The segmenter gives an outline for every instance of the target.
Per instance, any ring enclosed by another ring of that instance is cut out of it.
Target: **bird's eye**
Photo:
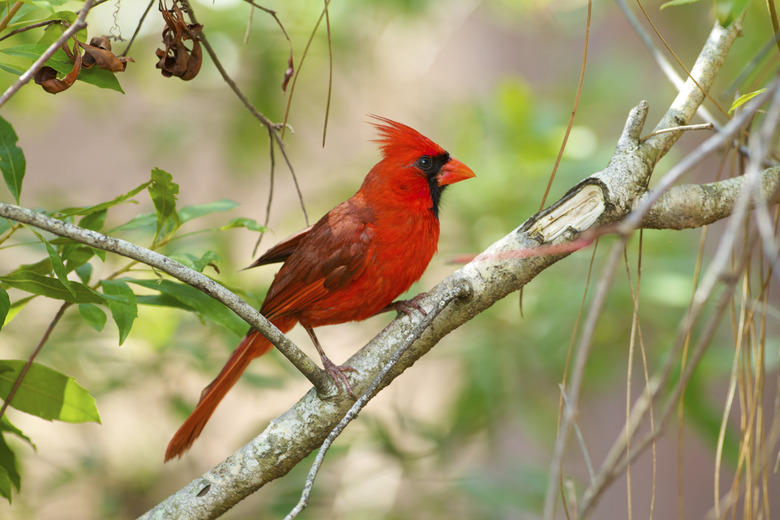
[[[431,157],[427,156],[422,156],[416,161],[415,166],[425,171],[432,169],[433,163]]]

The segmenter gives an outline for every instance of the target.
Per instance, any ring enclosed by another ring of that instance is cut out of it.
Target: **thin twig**
[[[684,520],[683,497],[683,446],[685,399],[685,388],[683,388],[680,394],[680,399],[678,404],[677,425],[677,445],[678,455],[677,466],[678,488],[678,520]],[[692,278],[693,284],[689,308],[693,305],[693,298],[700,282],[704,252],[708,228],[705,224],[702,231],[699,244],[696,261]],[[687,365],[692,333],[692,327],[689,322],[683,326],[686,331],[680,361],[680,372],[682,373]],[[686,316],[690,316],[689,312]]]
[[[780,117],[780,79],[776,79],[774,83],[775,91],[758,134],[755,138],[751,138],[749,146],[751,160],[746,173],[746,177],[756,179],[752,184],[756,189],[759,185],[758,180],[760,173],[760,166],[771,152],[777,131],[777,122]],[[777,250],[774,225],[766,206],[761,204],[759,191],[755,189],[750,192],[750,196],[755,202],[759,209],[756,213],[756,220],[762,239],[763,246],[762,251],[766,259],[773,265],[776,259],[772,258]],[[776,276],[780,274],[774,269]]]
[[[325,115],[323,127],[323,133],[322,146],[325,146],[330,109],[331,104],[333,80],[333,46],[329,10],[328,8],[330,0],[324,0],[324,7],[327,35],[328,42],[329,60],[328,91],[327,94]]]
[[[778,15],[776,7],[773,0],[767,0],[767,5],[769,13],[770,20],[774,33],[776,34],[780,32],[780,21],[778,21]],[[776,39],[778,51],[780,51],[780,39]]]
[[[626,0],[617,0],[617,4],[636,33],[652,55],[662,72],[678,91],[682,89],[684,81],[677,73],[675,69],[660,49],[654,44],[652,39],[629,7]],[[697,112],[706,122],[716,123],[715,118],[705,106],[702,105],[697,108]]]
[[[256,3],[252,0],[244,0],[245,2],[258,9],[273,17],[286,39],[288,43],[290,50],[290,55],[292,56],[293,47],[291,39],[289,35],[281,21],[278,17],[277,12],[273,10],[260,5]],[[244,43],[248,42],[250,27],[251,29],[251,17],[254,11],[250,11],[250,24],[248,25],[247,32],[245,35]]]
[[[68,238],[95,248],[115,253],[136,260],[168,274],[218,300],[263,334],[314,385],[320,393],[329,393],[333,386],[332,379],[269,321],[250,305],[233,293],[210,278],[163,255],[126,241],[73,225],[15,205],[0,203],[0,216],[36,227],[60,236]]]
[[[279,125],[274,123],[254,107],[225,69],[207,38],[205,32],[201,31],[198,37],[224,80],[254,117],[269,129],[283,156],[291,174],[303,214],[306,226],[310,225],[309,224],[308,216],[299,183],[292,164],[288,156],[283,141],[277,132],[280,127],[284,129],[285,125]],[[187,11],[192,23],[196,24],[198,23],[191,5],[185,0],[179,0],[188,6]],[[267,9],[252,3],[256,7],[267,11]]]
[[[433,310],[428,312],[426,316],[416,327],[388,361],[359,398],[353,405],[339,423],[334,427],[321,446],[309,473],[299,501],[285,518],[285,520],[292,520],[307,507],[309,498],[315,479],[330,446],[369,401],[379,389],[388,373],[394,368],[398,361],[412,344],[419,339],[438,315],[450,304],[455,300],[468,297],[472,291],[465,283],[460,283],[443,295]]]
[[[684,131],[699,130],[710,130],[714,129],[714,125],[711,123],[704,123],[702,124],[686,125],[667,128],[658,130],[640,139],[640,142],[643,142],[648,139],[657,135],[668,132]]]
[[[591,458],[583,435],[579,426],[579,423],[575,418],[573,426],[574,431],[581,449],[591,483],[595,480],[595,473],[591,462]],[[561,393],[561,398],[566,409],[570,409],[571,405],[568,399],[566,393],[564,384],[559,384],[559,389]]]
[[[658,184],[627,217],[620,226],[623,233],[629,232],[634,229],[638,228],[643,217],[654,203],[679,180],[681,176],[704,159],[730,140],[733,135],[740,131],[742,127],[760,107],[768,96],[773,94],[779,83],[776,79],[766,92],[750,101],[743,112],[728,122],[719,133],[712,136],[703,143],[693,152],[680,161],[662,178]]]
[[[77,18],[71,26],[63,32],[59,38],[47,48],[45,52],[31,65],[29,69],[22,74],[3,94],[0,98],[0,108],[23,86],[32,79],[39,69],[45,64],[47,60],[53,56],[62,45],[65,42],[87,26],[85,19],[89,11],[93,5],[93,0],[85,0],[83,7],[79,10],[79,14]]]
[[[266,206],[266,212],[263,225],[266,229],[270,222],[270,216],[273,198],[275,179],[275,158],[273,134],[269,128],[269,155],[270,161],[269,184],[268,198]],[[252,252],[252,257],[254,258],[261,243],[261,242],[267,232],[264,231],[259,234]]]
[[[562,470],[564,452],[571,426],[578,412],[580,391],[584,378],[585,366],[588,359],[597,322],[605,303],[609,289],[614,279],[623,244],[622,240],[614,244],[607,259],[602,276],[597,285],[593,300],[583,327],[583,331],[577,349],[577,355],[572,373],[572,379],[569,386],[569,393],[570,407],[565,407],[565,411],[550,463],[543,518],[549,520],[554,519],[555,499],[555,488]]]
[[[545,206],[550,190],[558,169],[570,135],[578,108],[583,87],[588,55],[590,27],[591,27],[592,0],[588,0],[583,50],[580,73],[573,107],[571,113],[559,151],[541,201],[539,210],[541,211]]]
[[[16,29],[0,37],[0,42],[12,36],[34,29],[50,25],[62,23],[62,20],[46,20],[39,22],[35,23]]]
[[[292,103],[293,96],[296,89],[297,80],[309,50],[320,24],[325,16],[325,10],[323,10],[314,27],[310,35],[306,45],[301,55],[301,58],[295,70],[291,83],[283,120],[282,131],[282,136],[283,136],[286,128]]]
[[[55,326],[59,322],[67,308],[73,304],[69,302],[65,302],[60,307],[41,338],[38,344],[32,353],[28,358],[24,366],[20,372],[8,395],[0,408],[0,418],[3,416],[26,375],[35,359],[48,339]]]
[[[762,48],[756,52],[754,56],[748,61],[744,62],[742,70],[730,84],[729,86],[725,88],[722,94],[722,98],[730,98],[734,97],[737,90],[745,81],[759,69],[760,64],[769,53],[775,46],[780,44],[780,31],[773,34]]]
[[[630,418],[631,402],[631,392],[635,346],[636,331],[638,324],[638,307],[639,301],[638,294],[634,293],[633,288],[633,283],[631,279],[627,248],[624,248],[623,254],[625,267],[629,290],[633,299],[632,324],[629,336],[626,382],[626,424],[628,424]],[[631,491],[632,487],[632,479],[631,466],[628,466],[626,470],[627,518],[633,518],[632,509],[633,504]],[[626,453],[630,455],[631,447],[631,437],[626,440]],[[641,238],[642,234],[640,231],[640,251],[638,256],[641,262]],[[595,478],[591,476],[591,484],[594,482]]]
[[[129,51],[139,33],[142,26],[155,1],[156,0],[150,0],[145,10],[139,20],[132,36],[124,50],[121,54],[122,57],[125,57]]]
[[[581,500],[583,517],[587,514],[607,485],[635,459],[650,443],[655,441],[664,429],[685,386],[702,357],[721,321],[721,316],[730,300],[737,279],[736,275],[744,270],[754,240],[745,246],[745,253],[738,266],[728,273],[728,260],[739,237],[752,199],[750,185],[757,185],[758,180],[757,167],[761,158],[756,157],[745,176],[749,186],[743,190],[711,264],[694,294],[691,307],[680,327],[676,342],[659,374],[653,377],[632,410],[630,419],[605,458],[595,484],[590,486]],[[676,363],[677,353],[686,343],[690,327],[694,325],[713,293],[718,283],[726,281],[727,289],[721,295],[717,306],[704,329],[691,358],[674,390],[668,398],[661,414],[658,428],[653,430],[636,444],[633,452],[626,455],[625,446],[633,436],[646,412],[661,389],[665,388],[666,381]],[[699,149],[708,148],[706,141]]]
[[[254,13],[254,9],[250,6],[246,29],[243,40],[244,45],[248,44],[252,29],[253,25]]]
[[[10,7],[6,15],[0,21],[0,32],[6,29],[13,17],[25,3],[21,1],[17,1]]]
[[[721,325],[721,316],[729,301],[731,291],[727,290],[722,294],[715,310],[703,332],[702,337],[694,350],[688,368],[681,378],[674,393],[670,396],[658,422],[659,426],[644,438],[634,444],[634,448],[630,454],[626,456],[625,447],[627,439],[633,437],[645,414],[655,399],[664,388],[664,384],[675,363],[679,342],[667,356],[667,361],[660,374],[652,378],[634,405],[629,422],[625,425],[606,457],[594,483],[584,492],[581,502],[581,517],[586,517],[608,485],[653,442],[659,437],[664,430],[681,390],[686,384],[702,357],[717,328]],[[733,282],[729,281],[730,286],[733,290]]]
[[[713,27],[696,60],[691,70],[692,77],[688,77],[684,83],[678,88],[679,92],[662,118],[654,129],[658,129],[690,123],[692,119],[709,95],[709,91],[712,87],[716,78],[726,59],[728,53],[741,31],[744,12],[730,26],[724,27],[716,22]],[[656,164],[676,142],[680,136],[680,132],[662,134],[647,140],[644,144],[657,151],[658,155],[654,159]]]
[[[703,87],[697,79],[692,74],[691,70],[689,70],[673,50],[663,37],[645,9],[640,0],[637,0],[637,4],[645,18],[666,49],[678,64],[684,71],[688,79],[694,82],[702,94],[713,103],[718,110],[724,115],[728,115],[727,113],[714,98],[711,97],[709,93],[709,89]]]

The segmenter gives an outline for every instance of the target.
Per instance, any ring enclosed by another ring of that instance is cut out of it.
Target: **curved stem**
[[[129,242],[76,226],[12,204],[0,203],[0,216],[36,227],[60,236],[68,238],[95,248],[115,253],[145,264],[168,274],[218,300],[259,331],[321,392],[327,393],[332,384],[328,375],[260,313],[238,296],[210,278],[179,263],[163,255]]]

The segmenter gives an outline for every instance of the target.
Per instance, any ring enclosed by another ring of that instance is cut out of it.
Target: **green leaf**
[[[111,207],[115,206],[130,199],[142,191],[148,188],[151,182],[147,181],[132,190],[109,201],[92,206],[68,208],[60,211],[54,216],[61,219],[69,216],[80,215],[86,216],[98,212],[106,210]]]
[[[171,296],[164,294],[155,294],[153,295],[136,295],[137,303],[144,305],[168,307],[180,309],[188,311],[195,311],[192,307]]]
[[[94,304],[79,304],[79,312],[86,323],[99,332],[103,330],[103,329],[108,318],[101,308]]]
[[[35,23],[47,21],[53,21],[64,20],[71,26],[77,18],[77,13],[70,11],[58,11],[45,18],[27,19],[7,25],[10,27],[26,26]]]
[[[19,270],[24,270],[37,273],[43,275],[49,275],[52,271],[51,261],[48,257],[34,264],[24,264],[19,267]]]
[[[245,335],[249,327],[244,321],[219,302],[191,286],[167,280],[147,280],[127,279],[127,281],[157,291],[174,298],[207,319],[233,332],[238,336]]]
[[[105,262],[106,256],[106,251],[101,249],[91,248],[94,253],[101,261]]]
[[[12,47],[0,49],[0,52],[12,56],[24,58],[33,61],[37,60],[48,49],[49,45],[43,44],[24,44]],[[64,74],[71,72],[73,68],[73,64],[62,49],[58,49],[45,64],[53,68],[58,72]]]
[[[182,223],[216,212],[222,212],[232,210],[240,205],[232,200],[224,199],[218,201],[197,205],[184,206],[179,211],[179,216]]]
[[[12,482],[7,470],[0,466],[0,494],[5,498],[11,503],[12,499]]]
[[[39,274],[33,271],[21,269],[5,276],[0,276],[0,281],[10,286],[30,293],[73,303],[103,303],[104,299],[100,294],[77,282],[69,281],[70,291],[57,279]]]
[[[2,329],[9,311],[10,307],[10,299],[7,292],[4,289],[0,288],[0,329]]]
[[[124,94],[124,92],[115,73],[98,67],[93,67],[89,69],[82,69],[79,75],[78,79],[84,82],[98,87],[115,91]]]
[[[74,290],[73,290],[67,277],[67,272],[61,257],[51,244],[40,234],[31,229],[32,233],[43,242],[47,250],[51,264],[53,270],[58,279],[62,284],[71,294],[75,298],[76,296]]]
[[[78,273],[78,268],[87,263],[94,255],[94,251],[92,248],[83,246],[79,244],[69,244],[63,248],[62,257],[66,260],[65,264],[67,273],[76,270],[81,279],[81,274]],[[85,280],[82,278],[83,283],[88,283],[89,277]]]
[[[78,225],[83,228],[95,231],[99,231],[103,226],[106,220],[107,216],[107,209],[102,209],[90,213],[85,216],[79,221]]]
[[[49,420],[56,420],[73,423],[90,422],[100,423],[100,417],[93,397],[72,378],[40,364],[33,363],[11,401],[10,406],[27,413]],[[0,360],[0,398],[7,399],[10,391],[25,364],[23,360]]]
[[[18,468],[18,464],[14,453],[7,444],[3,435],[0,433],[0,468],[6,472],[11,482],[18,492],[21,487],[21,479]],[[8,497],[10,503],[10,497]]]
[[[178,228],[181,224],[180,218],[177,212],[176,207],[177,194],[179,193],[179,185],[173,182],[172,175],[158,168],[154,168],[151,173],[152,182],[148,190],[154,205],[157,218],[157,236],[162,230],[166,233],[170,232]]]
[[[199,258],[195,255],[189,254],[170,255],[170,258],[177,261],[190,268],[199,272],[203,272],[204,268],[210,265],[218,272],[220,272],[216,264],[222,262],[221,257],[213,251],[209,250]]]
[[[20,76],[24,73],[27,69],[11,64],[0,63],[0,68],[12,74]]]
[[[6,316],[5,321],[5,326],[12,321],[16,315],[24,309],[28,303],[32,300],[33,296],[28,296],[30,297],[23,298],[13,302]]]
[[[660,6],[660,10],[662,10],[668,7],[684,5],[698,2],[698,0],[672,0],[667,2],[666,2]]]
[[[9,190],[18,204],[19,203],[23,179],[25,174],[26,162],[22,149],[16,146],[18,138],[12,126],[4,118],[0,117],[0,167],[6,184]]]
[[[716,2],[716,14],[719,24],[723,27],[729,27],[736,19],[747,7],[750,1],[751,0],[732,0],[730,1],[720,1]]]
[[[156,215],[152,213],[147,213],[145,214],[141,214],[136,216],[129,221],[109,231],[108,233],[120,231],[127,231],[145,228],[154,228],[157,221]]]
[[[104,295],[119,296],[126,299],[126,303],[109,300],[108,306],[114,320],[119,330],[119,345],[122,345],[130,331],[137,316],[137,304],[135,296],[133,292],[125,282],[121,280],[103,280],[101,283]]]
[[[87,284],[90,280],[93,269],[92,265],[88,263],[84,263],[76,268],[75,271],[84,284]]]
[[[736,109],[747,102],[751,99],[767,91],[767,88],[763,88],[756,91],[745,94],[737,98],[732,104],[729,110],[729,114],[733,113]]]
[[[27,436],[20,430],[10,422],[6,415],[3,415],[0,419],[0,431],[8,432],[16,436],[24,441],[33,448],[35,449],[35,445],[32,443],[31,439]]]
[[[124,93],[114,73],[97,67],[89,69],[82,69],[77,79],[101,88],[105,88]],[[24,58],[33,61],[37,60],[47,49],[48,45],[39,43],[37,44],[24,44],[4,49],[0,49],[1,52],[11,56]],[[73,64],[62,49],[58,49],[45,65],[51,67],[61,74],[67,74],[73,70]]]
[[[267,231],[267,227],[259,224],[253,219],[239,217],[233,219],[227,224],[219,228],[221,230],[225,230],[235,228],[246,228],[252,231],[263,232]]]

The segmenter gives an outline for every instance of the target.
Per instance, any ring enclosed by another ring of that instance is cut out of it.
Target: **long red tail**
[[[218,375],[202,392],[199,402],[194,410],[174,435],[167,448],[165,455],[165,462],[175,457],[181,457],[191,446],[198,437],[218,405],[227,393],[237,381],[252,360],[266,353],[273,345],[257,331],[251,331],[239,344]],[[284,333],[295,325],[296,320],[292,318],[283,318],[273,321],[274,325]]]

